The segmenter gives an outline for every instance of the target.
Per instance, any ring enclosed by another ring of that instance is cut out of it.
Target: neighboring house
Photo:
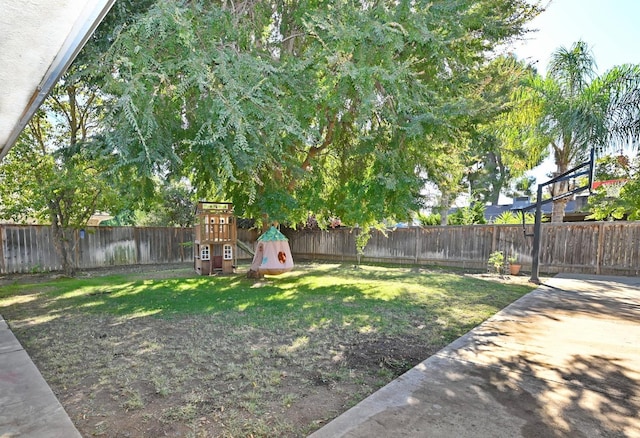
[[[491,223],[500,215],[507,211],[516,212],[522,208],[533,205],[529,197],[519,197],[514,199],[513,204],[499,205],[489,205],[485,207],[484,216],[488,223]],[[586,216],[590,214],[587,205],[588,195],[578,196],[567,203],[565,213],[564,222],[571,222],[584,221]],[[552,208],[552,203],[542,204],[542,210],[543,216],[550,220]],[[449,209],[448,215],[454,213],[458,208]],[[535,207],[534,207],[528,212],[535,213]]]
[[[588,199],[588,195],[576,196],[576,197],[568,202],[565,211],[564,222],[571,222],[584,221],[586,216],[590,214],[587,204]],[[487,222],[493,222],[494,219],[505,211],[511,211],[516,212],[521,208],[533,205],[529,197],[519,197],[514,199],[513,203],[508,205],[486,206],[484,215]],[[542,204],[542,210],[543,216],[550,220],[552,208],[552,203]],[[535,213],[535,206],[527,212]]]
[[[101,212],[96,212],[96,213],[92,215],[89,219],[87,223],[87,226],[99,226],[101,222],[109,220],[114,218],[114,216],[107,213]]]
[[[24,221],[25,222],[17,223],[15,221],[4,219],[0,219],[0,225],[37,225],[38,221],[34,219],[29,218]]]

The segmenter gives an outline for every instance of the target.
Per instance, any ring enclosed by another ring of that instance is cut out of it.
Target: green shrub
[[[417,218],[420,223],[421,226],[437,226],[441,225],[441,216],[439,213],[427,214],[422,213],[418,213]]]
[[[483,204],[477,202],[468,207],[461,207],[447,217],[447,223],[450,225],[462,225],[483,224],[487,223],[484,216],[485,208]]]
[[[501,251],[496,251],[492,253],[491,253],[488,260],[488,265],[492,266],[494,269],[496,273],[501,273],[504,265],[504,253]]]
[[[494,224],[522,224],[523,213],[524,214],[525,224],[535,224],[535,214],[528,212],[525,213],[521,211],[515,212],[509,211],[505,211],[495,218],[493,221]]]

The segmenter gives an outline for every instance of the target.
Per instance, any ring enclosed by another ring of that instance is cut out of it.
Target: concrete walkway
[[[562,275],[546,281],[545,285],[528,294],[314,433],[311,438],[448,437],[640,437],[640,278],[575,275]]]
[[[72,438],[81,437],[52,391],[21,345],[8,327],[4,320],[0,315],[0,438]]]

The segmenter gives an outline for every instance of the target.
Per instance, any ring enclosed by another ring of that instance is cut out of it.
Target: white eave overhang
[[[0,160],[7,154],[24,128],[55,84],[73,61],[88,39],[112,6],[116,0],[0,0]]]

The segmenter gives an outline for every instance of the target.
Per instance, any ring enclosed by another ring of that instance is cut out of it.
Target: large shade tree
[[[536,134],[545,138],[557,167],[554,176],[565,172],[575,165],[587,159],[589,151],[593,146],[600,151],[613,149],[629,142],[637,142],[640,137],[640,65],[619,65],[598,76],[594,57],[585,42],[580,41],[567,48],[561,47],[552,54],[546,77],[534,76],[531,82],[530,92],[523,97],[531,106],[536,108],[540,116],[535,122]],[[565,197],[553,203],[552,222],[562,222],[566,205],[569,199]],[[568,180],[553,187],[553,195],[557,196],[570,190]]]
[[[427,179],[446,186],[451,176],[462,175],[463,158],[470,144],[470,130],[485,107],[481,90],[486,77],[481,73],[495,47],[522,34],[524,23],[540,11],[526,0],[352,1],[160,1],[117,37],[109,61],[112,94],[119,97],[113,111],[111,144],[121,157],[149,173],[181,174],[191,179],[200,192],[234,201],[238,214],[300,224],[312,212],[317,218],[339,216],[345,223],[365,225],[390,217],[405,219],[421,205],[420,191]]]

